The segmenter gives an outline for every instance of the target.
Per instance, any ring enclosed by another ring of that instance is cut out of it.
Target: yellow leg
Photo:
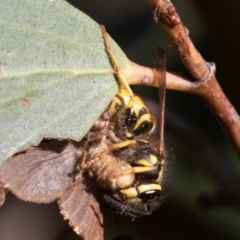
[[[131,170],[123,171],[123,175],[126,175],[132,172],[135,173],[145,173],[153,170],[155,168],[153,167],[145,167],[141,166],[143,167],[139,167],[134,166]]]
[[[111,146],[110,146],[108,150],[102,153],[99,157],[101,158],[105,155],[115,150],[116,150],[126,147],[130,147],[136,144],[136,140],[128,140],[114,144]]]
[[[87,168],[95,162],[102,158],[107,154],[108,154],[112,151],[120,149],[126,147],[130,147],[135,145],[136,144],[136,140],[128,140],[114,144],[107,150],[101,154],[97,157],[93,159],[92,159],[88,162],[86,162],[86,153],[84,150],[84,154],[82,158],[81,169],[82,171]],[[154,169],[154,167],[152,166],[133,166],[132,169],[127,170],[122,172],[122,175],[126,175],[132,173],[143,173],[148,172]]]
[[[119,149],[126,147],[130,147],[136,144],[136,141],[134,140],[128,140],[114,144],[113,145],[109,147],[110,148],[99,155],[99,156],[93,159],[92,159],[88,162],[86,162],[86,155],[83,156],[82,165],[81,163],[81,168],[84,169],[88,167],[94,163],[95,162],[102,158],[107,154],[108,154],[113,151]]]
[[[102,154],[101,153],[101,157],[105,154],[113,150],[121,149],[122,148],[126,147],[130,147],[136,144],[136,140],[126,140],[126,141],[118,143],[112,145],[110,149]],[[140,167],[135,166],[131,168],[133,169],[132,170],[126,171],[123,172],[123,175],[128,174],[131,172],[137,173],[141,173],[148,172],[154,169],[154,167],[152,166],[138,166]]]
[[[121,87],[125,88],[129,93],[132,97],[134,95],[126,79],[122,74],[116,59],[112,51],[108,36],[108,35],[104,26],[102,25],[100,25],[106,49],[108,55],[112,65],[116,73],[117,78],[121,85]]]
[[[111,146],[111,150],[115,150],[120,149],[126,147],[130,147],[135,145],[136,144],[136,140],[128,140],[118,143],[114,144]]]

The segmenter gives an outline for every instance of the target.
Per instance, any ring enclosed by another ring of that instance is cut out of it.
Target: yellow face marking
[[[158,184],[145,184],[138,186],[138,190],[140,194],[147,191],[152,190],[160,190],[161,192],[161,186]]]
[[[133,130],[137,130],[143,123],[144,125],[144,122],[153,122],[153,120],[151,114],[143,114],[138,120],[136,124],[133,129]],[[150,132],[154,129],[152,127],[152,130]],[[154,124],[153,125],[154,127]]]
[[[144,109],[147,113],[148,111],[148,109],[147,108],[142,101],[138,96],[134,96],[129,102],[127,106],[127,108],[131,109],[131,114],[135,113],[136,117],[138,117],[141,110]]]
[[[137,161],[138,164],[144,166],[149,167],[153,167],[153,164],[152,164],[148,161],[145,159],[141,159]]]
[[[133,197],[137,197],[138,193],[136,189],[137,188],[132,188],[134,187],[131,188],[120,190],[121,192],[122,193],[128,197],[130,198]]]

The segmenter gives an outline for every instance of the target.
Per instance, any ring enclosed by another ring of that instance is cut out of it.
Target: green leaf
[[[6,158],[20,151],[26,150],[29,146],[36,145],[44,138],[70,138],[78,141],[87,133],[96,120],[107,107],[109,103],[118,90],[118,86],[113,74],[113,70],[106,52],[99,25],[86,15],[63,0],[54,1],[40,0],[1,0],[0,5],[0,119],[0,166]],[[120,66],[124,69],[127,57],[111,39],[111,45]]]

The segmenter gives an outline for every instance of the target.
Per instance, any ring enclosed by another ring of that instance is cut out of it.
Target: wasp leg
[[[136,144],[136,140],[128,140],[118,143],[112,145],[109,151],[112,151],[120,149],[126,147],[131,147],[135,145]],[[135,173],[142,173],[152,171],[154,168],[154,166],[153,166],[149,164],[150,165],[140,166],[133,166],[131,171]],[[128,174],[130,173],[129,171],[131,170],[126,170],[128,171],[124,171],[123,174]],[[105,154],[106,154],[106,152],[102,153]]]
[[[106,49],[108,55],[112,65],[116,73],[117,78],[118,80],[121,84],[121,86],[127,90],[132,97],[134,95],[126,79],[123,75],[120,70],[120,68],[115,57],[111,48],[111,46],[109,40],[108,35],[104,26],[102,25],[100,25]]]
[[[104,158],[107,155],[113,151],[118,150],[125,147],[131,147],[135,145],[136,144],[136,140],[127,140],[122,142],[116,143],[114,144],[109,147],[106,151],[102,152],[99,156],[94,158],[87,162],[86,163],[86,159],[83,163],[82,161],[82,169],[87,168],[93,164],[100,159]]]
[[[120,149],[126,147],[131,147],[135,145],[136,144],[136,140],[127,140],[125,141],[113,144],[110,149],[110,151],[112,151]]]

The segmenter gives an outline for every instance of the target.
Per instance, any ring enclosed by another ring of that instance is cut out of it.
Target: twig
[[[230,140],[232,143],[240,159],[240,118],[238,114],[223,92],[217,81],[215,74],[215,65],[207,63],[196,49],[188,35],[188,31],[181,21],[179,16],[175,8],[169,0],[148,0],[150,6],[153,13],[154,19],[162,27],[170,41],[172,47],[174,47],[183,63],[190,74],[191,78],[187,78],[176,74],[167,73],[167,88],[187,92],[198,96],[203,99],[214,114]],[[153,74],[149,68],[142,67],[129,62],[127,69],[124,70],[124,74],[126,74],[129,80],[129,84],[137,84],[153,86],[157,86],[157,82],[154,78]]]
[[[152,11],[154,20],[159,23],[165,32],[170,41],[170,45],[174,47],[183,63],[188,70],[192,78],[198,81],[207,79],[209,75],[209,71],[208,64],[204,60],[201,55],[196,49],[194,45],[188,35],[189,31],[187,29],[183,24],[175,8],[172,3],[168,0],[148,0],[150,7]]]

